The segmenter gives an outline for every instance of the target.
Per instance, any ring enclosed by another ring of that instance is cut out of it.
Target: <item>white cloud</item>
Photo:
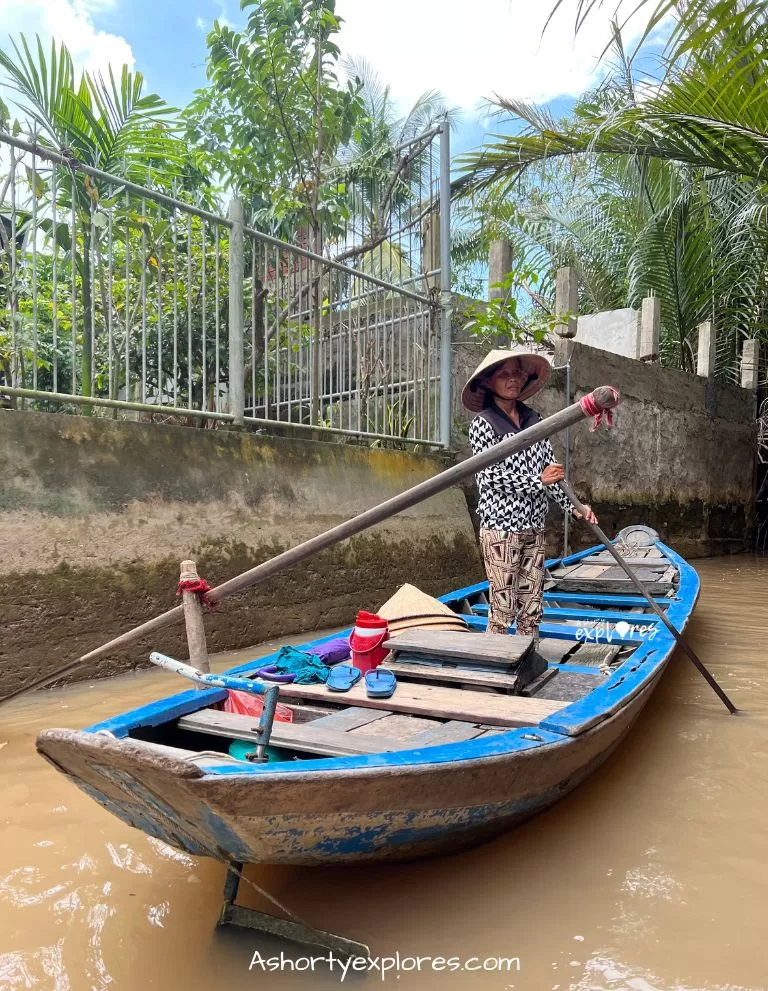
[[[337,12],[345,21],[341,35],[342,50],[355,56],[364,56],[374,67],[403,107],[411,105],[425,89],[440,89],[450,104],[473,110],[494,94],[542,103],[559,96],[579,95],[594,81],[599,59],[610,36],[608,7],[612,13],[614,4],[595,11],[576,37],[574,33],[575,0],[566,0],[542,37],[542,31],[555,0],[417,0],[390,0],[385,4],[375,4],[367,0],[337,0]],[[634,23],[638,35],[643,22],[642,11]]]
[[[110,63],[119,69],[125,63],[132,69],[136,61],[130,44],[121,36],[98,30],[94,23],[94,15],[114,5],[114,0],[0,0],[0,35],[15,35],[23,31],[30,42],[34,42],[34,34],[39,34],[45,48],[49,47],[51,38],[64,42],[70,51],[77,69],[104,71]]]
[[[202,17],[198,16],[195,21],[195,24],[198,29],[199,30],[207,34],[207,26],[205,21]]]

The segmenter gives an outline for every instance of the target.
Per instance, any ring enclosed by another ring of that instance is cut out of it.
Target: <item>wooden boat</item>
[[[49,729],[37,741],[39,752],[102,806],[127,823],[182,850],[235,863],[329,864],[410,859],[455,850],[494,837],[557,801],[597,769],[621,742],[656,687],[676,642],[601,545],[549,564],[539,655],[542,672],[519,695],[519,661],[533,655],[530,638],[508,635],[508,660],[482,661],[488,603],[486,583],[461,589],[441,598],[468,623],[471,633],[422,633],[441,656],[420,659],[411,639],[392,662],[399,685],[392,699],[368,699],[361,684],[346,695],[331,694],[324,685],[281,685],[280,700],[293,709],[294,723],[274,723],[270,743],[294,758],[278,763],[250,763],[227,755],[232,740],[257,741],[253,718],[220,711],[227,689],[187,690],[82,730]],[[696,571],[646,527],[629,527],[616,536],[635,571],[680,633],[686,627],[700,590]],[[271,658],[261,659],[228,672],[246,678]],[[437,643],[440,638],[463,637],[460,656]],[[476,644],[480,659],[464,656],[467,643]]]

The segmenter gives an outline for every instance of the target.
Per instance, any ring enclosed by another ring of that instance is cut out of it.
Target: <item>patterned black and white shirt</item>
[[[539,476],[545,467],[557,460],[549,440],[545,439],[479,472],[476,476],[479,493],[478,512],[482,527],[516,532],[529,529],[540,531],[544,529],[551,499],[569,513],[573,508],[567,497],[557,485],[544,486]],[[541,417],[531,408],[517,401],[520,429],[496,406],[486,409],[473,418],[468,435],[474,455],[497,445],[506,435],[518,432],[540,421]]]

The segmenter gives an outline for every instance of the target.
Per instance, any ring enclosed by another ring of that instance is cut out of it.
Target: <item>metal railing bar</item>
[[[101,406],[113,409],[123,409],[129,411],[156,413],[167,415],[181,415],[228,421],[234,421],[233,414],[168,406],[158,404],[142,403],[124,400],[112,400],[107,398],[90,396],[83,396],[18,388],[13,388],[0,385],[0,395],[7,395],[15,397],[66,404],[93,406]]]
[[[398,292],[410,298],[430,304],[431,300],[427,297],[404,289],[399,286],[345,265],[344,264],[314,253],[297,245],[292,245],[249,227],[245,227],[245,233],[266,243],[285,250],[351,276],[355,277],[391,291]]]
[[[209,211],[186,203],[166,194],[139,185],[122,178],[61,155],[48,148],[13,137],[6,132],[0,131],[0,143],[5,143],[25,152],[30,153],[67,168],[71,171],[81,173],[120,186],[126,191],[154,201],[159,204],[179,209],[205,220],[219,223],[231,229],[233,223],[227,218],[221,217]]]

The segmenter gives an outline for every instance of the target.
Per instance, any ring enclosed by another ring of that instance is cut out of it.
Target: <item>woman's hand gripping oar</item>
[[[577,511],[613,557],[667,628],[673,635],[677,643],[717,694],[732,715],[737,713],[737,709],[708,670],[667,617],[665,613],[651,597],[601,528],[590,520],[589,510],[577,497],[568,481],[563,480],[558,483]]]

